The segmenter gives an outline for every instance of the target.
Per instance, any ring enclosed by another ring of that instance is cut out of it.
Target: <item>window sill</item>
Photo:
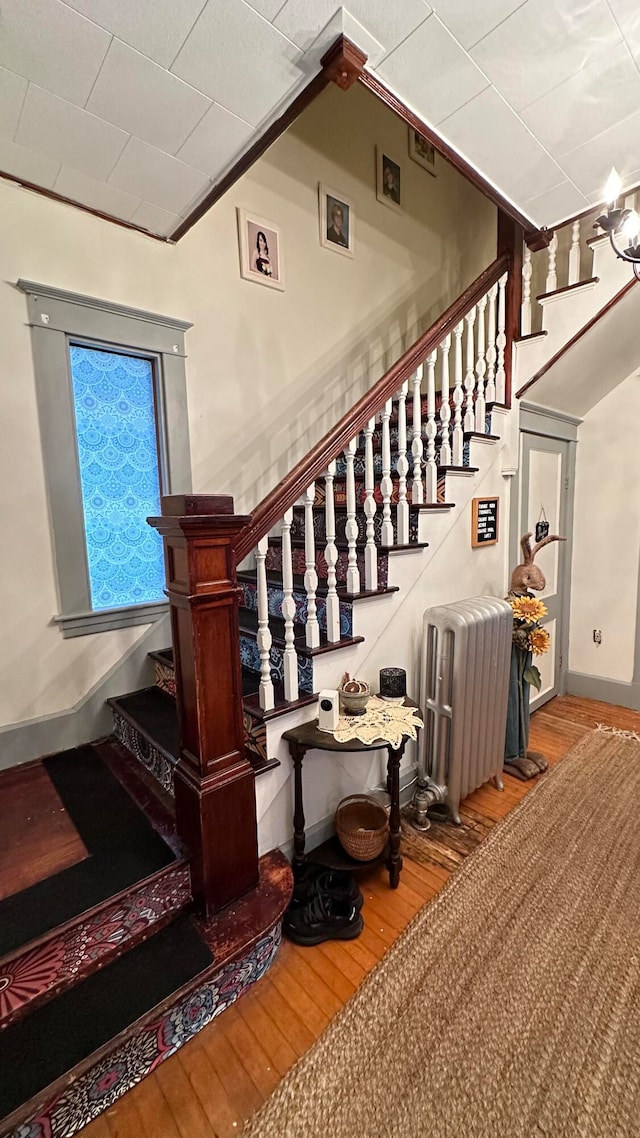
[[[70,638],[139,625],[155,623],[170,611],[167,600],[145,604],[73,614],[66,614],[55,616],[54,621],[60,628],[64,638]]]

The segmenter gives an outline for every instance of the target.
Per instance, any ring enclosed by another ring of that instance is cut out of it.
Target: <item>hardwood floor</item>
[[[3,772],[0,778],[0,791],[2,798],[2,824],[0,828],[0,901],[70,867],[88,856],[87,850],[60,798],[43,764],[28,764]]]
[[[448,827],[452,842],[446,847],[442,829],[434,842],[436,855],[428,866],[418,864],[405,855],[400,887],[391,892],[382,867],[361,878],[365,927],[359,939],[351,942],[328,942],[317,947],[302,949],[286,941],[269,973],[240,1000],[82,1132],[84,1138],[226,1138],[240,1134],[244,1121],[258,1108],[297,1059],[304,1054],[365,977],[394,942],[417,911],[440,890],[463,855],[456,847],[455,829]],[[531,747],[544,753],[552,764],[559,761],[587,732],[600,723],[640,732],[640,714],[625,709],[572,697],[560,697],[532,716]],[[503,793],[488,784],[469,797],[463,806],[486,832],[536,785],[506,776]],[[451,868],[442,863],[449,857]]]

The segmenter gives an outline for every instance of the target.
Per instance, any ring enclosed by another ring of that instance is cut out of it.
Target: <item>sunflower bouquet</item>
[[[539,624],[541,620],[547,613],[547,608],[541,600],[528,595],[518,595],[509,598],[513,613],[513,644],[522,654],[523,665],[522,672],[522,679],[531,684],[539,691],[541,687],[541,678],[539,669],[528,660],[529,654],[542,655],[548,651],[550,643],[549,632]]]

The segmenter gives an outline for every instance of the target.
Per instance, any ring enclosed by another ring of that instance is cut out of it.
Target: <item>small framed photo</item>
[[[282,291],[284,290],[284,277],[282,248],[280,230],[274,223],[259,218],[249,211],[237,208],[240,256],[240,272],[242,278]]]
[[[400,211],[402,207],[402,174],[400,165],[381,148],[377,146],[376,151],[377,166],[376,193],[377,199],[390,207]]]
[[[343,255],[353,258],[354,254],[354,237],[355,217],[351,202],[342,194],[319,183],[319,211],[320,239],[321,245]]]
[[[428,171],[432,176],[436,176],[436,151],[434,146],[422,135],[416,130],[409,126],[409,156],[419,165]]]

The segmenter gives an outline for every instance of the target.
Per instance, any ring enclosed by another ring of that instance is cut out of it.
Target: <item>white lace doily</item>
[[[395,750],[401,746],[403,738],[417,739],[417,729],[423,726],[419,710],[414,707],[394,704],[374,695],[368,701],[365,714],[360,716],[351,716],[341,715],[336,729],[333,733],[337,742],[346,743],[354,738],[367,745],[390,743]]]

